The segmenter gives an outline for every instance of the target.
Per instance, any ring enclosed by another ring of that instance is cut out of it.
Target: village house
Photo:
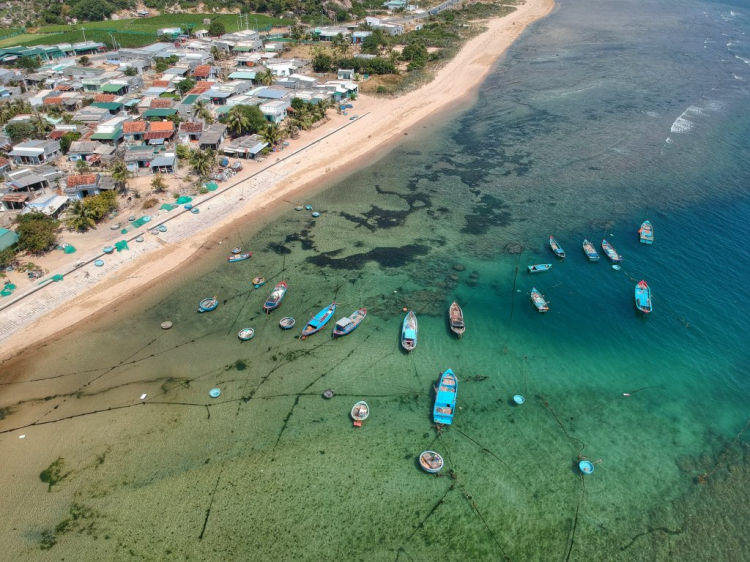
[[[39,198],[31,202],[27,202],[21,214],[36,212],[41,213],[56,218],[60,217],[67,208],[70,201],[70,197],[54,193]]]
[[[17,165],[37,165],[54,162],[62,154],[59,142],[54,140],[34,140],[23,143],[17,144],[9,154]]]
[[[123,140],[127,145],[142,144],[146,132],[147,124],[145,121],[130,121],[123,123]]]
[[[150,167],[153,174],[163,173],[168,174],[175,173],[177,166],[177,161],[175,153],[164,153],[156,156],[153,159],[150,163]]]
[[[199,141],[199,147],[204,150],[209,149],[218,150],[221,143],[224,140],[227,127],[224,125],[219,123],[215,123],[204,129]]]
[[[88,196],[92,196],[100,194],[104,190],[111,190],[116,188],[111,177],[96,173],[87,173],[89,174],[71,175],[66,178],[64,192],[69,196],[81,199]]]
[[[82,160],[90,164],[94,164],[101,163],[102,160],[109,161],[113,158],[115,150],[115,146],[111,146],[95,141],[86,140],[88,141],[75,141],[71,143],[68,153],[68,158],[71,162],[75,162]]]
[[[229,142],[223,149],[224,154],[238,158],[250,159],[257,159],[263,150],[268,144],[258,135],[250,135],[235,139]]]
[[[182,122],[179,126],[179,131],[178,136],[179,142],[186,144],[199,141],[203,131],[204,124],[200,122]]]

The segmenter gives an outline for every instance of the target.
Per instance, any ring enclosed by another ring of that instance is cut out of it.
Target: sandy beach
[[[360,118],[351,122],[347,116],[335,115],[329,122],[315,130],[306,132],[285,153],[273,154],[262,163],[249,163],[244,171],[226,185],[233,186],[204,204],[199,197],[200,216],[187,213],[177,216],[159,215],[150,226],[168,219],[169,231],[157,237],[147,234],[145,243],[130,243],[130,251],[107,256],[105,267],[95,268],[93,263],[71,270],[77,260],[87,262],[98,254],[98,250],[69,256],[69,263],[60,265],[60,271],[75,271],[62,281],[22,299],[23,290],[1,304],[0,317],[0,359],[4,359],[73,326],[136,291],[142,292],[188,260],[220,244],[222,230],[236,220],[260,219],[275,206],[301,200],[303,193],[329,182],[333,175],[344,174],[364,159],[372,160],[374,154],[387,148],[418,122],[441,110],[451,109],[457,101],[473,93],[497,60],[530,24],[550,13],[554,6],[553,0],[528,0],[509,16],[489,21],[485,31],[467,43],[456,57],[440,70],[433,81],[417,90],[397,98],[387,99],[359,96],[352,111]]]

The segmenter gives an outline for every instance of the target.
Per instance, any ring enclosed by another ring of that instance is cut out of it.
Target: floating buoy
[[[216,398],[220,396],[221,392],[222,391],[218,388],[214,388],[209,391],[209,396],[213,398]]]
[[[522,405],[525,401],[525,398],[521,395],[514,395],[513,397],[513,401],[518,405]]]
[[[173,322],[168,320],[163,322],[160,325],[162,329],[166,330],[170,329],[173,325]]]
[[[331,389],[327,389],[322,393],[322,397],[325,399],[331,399],[333,396],[334,398],[334,391]]]

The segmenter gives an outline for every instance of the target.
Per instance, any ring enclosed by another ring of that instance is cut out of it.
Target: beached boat
[[[231,251],[232,254],[240,254],[241,252],[241,248],[239,247],[234,247]]]
[[[437,453],[433,451],[425,451],[420,454],[419,461],[420,465],[424,470],[430,473],[437,473],[443,468],[444,462],[443,458]]]
[[[600,260],[600,256],[596,251],[593,244],[584,238],[583,245],[583,250],[589,260],[593,262]]]
[[[350,414],[353,420],[353,425],[356,427],[360,427],[362,423],[369,415],[369,407],[365,401],[359,401],[353,406]]]
[[[617,264],[622,262],[622,258],[611,244],[605,238],[602,242],[602,248],[605,253],[610,261]]]
[[[287,285],[284,280],[276,285],[272,292],[267,299],[263,306],[263,310],[267,313],[277,308],[280,304],[286,293],[287,289]]]
[[[417,346],[418,324],[416,315],[413,311],[409,311],[403,321],[402,326],[401,346],[407,351],[413,350]]]
[[[323,328],[332,317],[336,309],[336,303],[333,302],[315,315],[306,325],[301,334],[301,339],[304,339],[317,332],[323,329]]]
[[[533,265],[529,265],[528,268],[529,273],[537,273],[547,271],[551,269],[552,265],[553,264],[535,264]]]
[[[539,312],[543,313],[549,311],[548,303],[543,296],[536,288],[532,288],[531,295],[531,299],[533,303],[536,307]]]
[[[254,277],[252,281],[253,284],[255,289],[257,289],[264,285],[266,283],[266,279],[262,277]]]
[[[294,318],[290,317],[285,317],[280,320],[279,325],[282,329],[287,330],[288,330],[294,327],[295,323],[296,323]]]
[[[252,252],[247,252],[249,253],[242,253],[230,255],[228,259],[229,263],[233,263],[243,261],[248,259],[252,256]]]
[[[203,299],[199,304],[198,312],[201,313],[209,311],[212,311],[217,308],[219,303],[218,299],[215,295],[214,297],[210,298]]]
[[[254,336],[254,330],[251,328],[245,328],[241,330],[240,330],[238,334],[239,339],[245,341],[252,339]]]
[[[565,258],[565,252],[559,244],[554,238],[553,236],[549,236],[549,243],[552,250],[556,257],[563,259]]]
[[[457,378],[451,369],[447,369],[441,376],[439,384],[436,390],[436,396],[433,411],[433,417],[434,423],[438,424],[451,425],[455,411],[457,395]]]
[[[648,220],[643,222],[639,230],[639,234],[640,242],[644,244],[652,244],[654,240],[654,236],[653,227]]]
[[[355,311],[353,314],[338,321],[334,327],[333,332],[333,336],[336,337],[344,336],[350,333],[360,325],[367,315],[367,308],[362,308]]]
[[[459,305],[454,300],[449,309],[449,316],[450,328],[457,336],[459,340],[465,331],[465,326],[463,312]]]
[[[635,304],[638,309],[645,314],[651,313],[652,309],[651,293],[649,285],[644,280],[638,282],[635,288]]]

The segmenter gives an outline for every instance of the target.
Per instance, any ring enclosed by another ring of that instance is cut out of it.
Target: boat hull
[[[639,230],[639,235],[640,243],[647,244],[652,244],[654,239],[653,227],[649,221],[644,221],[641,226]]]
[[[318,332],[324,328],[335,312],[337,304],[333,303],[324,309],[323,309],[310,320],[303,330],[301,335],[301,339],[305,339],[311,335]]]
[[[352,408],[350,415],[353,420],[353,425],[356,427],[360,427],[363,421],[369,417],[369,407],[366,402],[362,401],[358,401]]]
[[[451,369],[447,369],[441,376],[436,395],[433,411],[433,419],[435,424],[451,425],[454,416],[457,397],[457,378]]]
[[[466,331],[462,308],[454,301],[449,309],[449,318],[450,328],[459,340]]]
[[[644,314],[649,314],[652,310],[651,292],[650,288],[646,282],[642,280],[635,286],[635,305],[638,310]]]
[[[207,312],[215,310],[218,306],[218,300],[215,298],[209,298],[201,301],[199,304],[198,312],[200,313]]]
[[[528,273],[533,274],[548,271],[552,268],[552,264],[533,264],[535,265],[526,266],[528,267]]]
[[[401,344],[404,349],[409,352],[416,348],[418,340],[418,323],[416,315],[413,311],[409,311],[404,319],[402,326]]]
[[[266,301],[263,306],[263,310],[267,313],[279,307],[287,291],[287,286],[286,282],[282,281],[276,285],[274,289]]]
[[[352,315],[348,317],[349,323],[343,326],[336,325],[333,330],[333,337],[342,337],[351,333],[363,322],[367,314],[367,309],[365,308],[356,310]]]
[[[602,248],[605,254],[610,261],[615,264],[619,264],[622,262],[622,258],[617,252],[611,244],[610,244],[606,239],[602,241]]]
[[[566,257],[565,251],[563,249],[559,244],[554,238],[555,237],[550,236],[549,241],[550,246],[555,256],[562,260]]]
[[[231,255],[228,259],[229,263],[234,263],[247,260],[248,259],[252,256],[252,253],[239,253],[241,254]]]
[[[596,251],[593,245],[587,240],[583,240],[583,249],[584,253],[589,261],[593,262],[597,262],[600,260],[600,256]]]
[[[544,297],[537,289],[533,288],[531,292],[531,299],[533,303],[537,309],[540,313],[546,313],[549,309],[548,304]]]

